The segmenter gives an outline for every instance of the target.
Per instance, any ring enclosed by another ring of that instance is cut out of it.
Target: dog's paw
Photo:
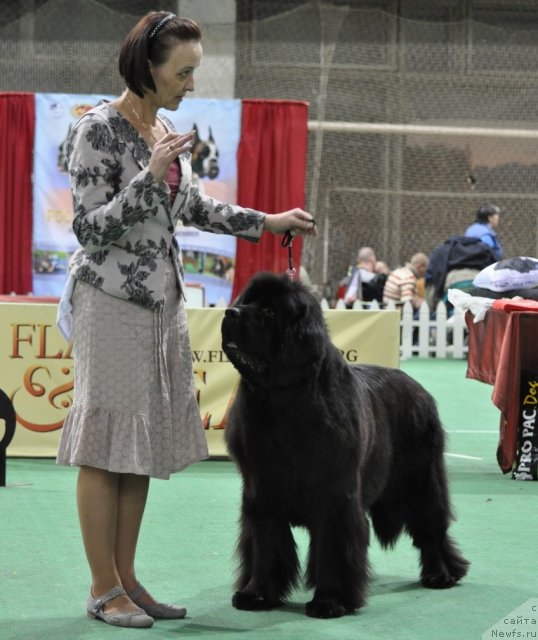
[[[468,561],[459,554],[455,554],[446,560],[446,564],[449,572],[451,576],[455,577],[456,582],[463,578],[468,572],[470,566],[470,562]]]
[[[422,548],[422,556],[424,559],[421,572],[421,581],[424,587],[434,589],[444,589],[453,587],[456,583],[466,575],[469,569],[470,563],[462,556],[454,542],[447,536],[439,546],[428,547]]]
[[[306,615],[310,617],[321,618],[334,618],[341,617],[351,612],[342,603],[330,598],[326,598],[322,599],[314,599],[307,603],[305,609]]]
[[[424,587],[434,589],[444,589],[453,587],[462,578],[466,575],[470,563],[460,556],[452,556],[445,562],[441,561],[439,566],[431,566],[424,570],[421,575],[421,582]]]
[[[281,601],[273,601],[260,594],[246,591],[236,591],[232,598],[232,605],[236,608],[242,610],[269,610],[283,605]]]
[[[438,572],[434,572],[421,575],[421,582],[424,587],[434,589],[444,589],[453,587],[457,583],[458,578],[449,574],[446,570],[439,570]]]

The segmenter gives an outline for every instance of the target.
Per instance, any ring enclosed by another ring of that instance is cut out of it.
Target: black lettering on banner
[[[358,362],[358,351],[355,349],[348,349],[347,351],[341,350],[340,351],[340,352],[346,361],[350,363],[354,363]]]
[[[229,361],[225,354],[223,350],[192,350],[192,360],[193,364],[202,363],[228,363]]]

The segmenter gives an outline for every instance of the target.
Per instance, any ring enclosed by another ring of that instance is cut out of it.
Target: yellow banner
[[[73,359],[70,347],[55,326],[56,305],[5,303],[0,305],[0,388],[12,401],[17,417],[17,424],[14,437],[7,450],[8,456],[55,457],[59,440],[60,430],[73,398]],[[220,329],[224,308],[187,309],[197,397],[206,432],[210,455],[225,456],[226,452],[223,436],[228,408],[238,381],[238,375],[222,351]],[[399,367],[399,311],[386,311],[326,310],[324,314],[333,341],[349,363],[368,363],[394,367]],[[2,419],[0,415],[0,441],[3,437]]]

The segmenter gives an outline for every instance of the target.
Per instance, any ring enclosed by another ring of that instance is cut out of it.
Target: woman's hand
[[[309,235],[318,236],[317,228],[313,217],[307,212],[299,208],[295,208],[288,211],[276,214],[267,214],[264,223],[265,229],[275,234],[282,234],[289,230],[292,236],[299,235]]]
[[[172,161],[176,159],[180,154],[190,150],[192,146],[194,138],[194,132],[192,131],[186,134],[181,134],[169,132],[154,144],[150,161],[148,167],[156,180],[160,182],[164,180],[168,172],[169,167]]]

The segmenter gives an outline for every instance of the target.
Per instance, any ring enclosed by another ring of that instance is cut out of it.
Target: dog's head
[[[260,273],[253,277],[245,289],[231,306],[226,310],[222,325],[222,347],[228,358],[243,377],[253,385],[268,388],[288,386],[307,376],[321,360],[327,341],[327,332],[320,304],[301,282],[293,282],[285,275],[276,275],[268,273]]]
[[[218,162],[219,156],[219,152],[214,140],[210,126],[209,129],[209,138],[206,140],[202,140],[199,134],[198,127],[194,123],[193,128],[195,135],[191,152],[192,156],[191,162],[192,170],[200,177],[207,177],[214,180],[219,174],[219,167]]]

